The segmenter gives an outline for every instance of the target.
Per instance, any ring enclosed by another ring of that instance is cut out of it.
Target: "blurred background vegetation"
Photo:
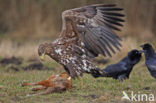
[[[61,29],[61,14],[64,10],[82,6],[91,4],[100,3],[114,3],[118,4],[119,7],[123,7],[126,16],[125,18],[126,20],[125,25],[123,29],[122,35],[125,36],[133,36],[137,37],[141,39],[153,39],[154,36],[155,38],[156,30],[156,0],[0,0],[0,33],[1,37],[6,35],[8,37],[12,37],[22,39],[29,38],[49,38],[49,37],[53,38],[57,37]]]
[[[11,42],[7,44],[5,40],[19,41],[23,43],[23,41],[27,42],[32,40],[34,41],[45,40],[43,41],[49,40],[51,41],[55,39],[59,34],[61,30],[62,21],[61,18],[61,14],[64,10],[82,6],[87,5],[98,3],[103,3],[105,4],[114,3],[118,5],[118,7],[124,8],[125,19],[126,21],[123,28],[122,27],[122,32],[118,33],[119,37],[126,38],[127,45],[126,42],[124,45],[126,45],[126,49],[130,47],[130,42],[136,45],[138,41],[146,42],[149,41],[154,41],[156,36],[156,0],[0,0],[0,52],[2,56],[2,52],[6,53],[6,49],[10,49],[11,50],[15,48],[15,47],[14,43]],[[32,46],[32,43],[30,43],[31,46],[36,49],[39,44],[38,42],[36,46]],[[25,51],[23,48],[29,47],[29,43],[26,47],[22,46],[22,50]],[[16,46],[20,46],[17,42]],[[127,38],[131,38],[129,39],[127,41]],[[21,56],[22,54],[24,52],[21,52]],[[132,46],[135,47],[137,46]]]

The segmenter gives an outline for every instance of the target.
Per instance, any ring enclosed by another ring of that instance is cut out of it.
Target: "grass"
[[[53,74],[57,74],[63,71],[44,70],[40,71],[36,70],[27,71],[11,72],[13,71],[8,72],[2,67],[0,67],[0,84],[2,87],[0,90],[0,102],[5,103],[52,103],[50,102],[59,103],[61,102],[66,103],[70,103],[68,102],[77,103],[90,103],[92,102],[99,103],[103,102],[108,103],[121,103],[122,91],[124,91],[130,95],[131,91],[133,91],[136,93],[140,92],[141,93],[145,93],[149,94],[154,93],[154,92],[156,88],[156,83],[155,81],[150,75],[144,64],[144,63],[143,59],[138,65],[136,65],[130,76],[130,79],[126,80],[122,83],[116,80],[109,78],[99,78],[95,80],[94,78],[87,74],[84,74],[83,79],[84,86],[82,88],[80,85],[81,81],[78,79],[73,80],[73,88],[70,90],[66,92],[62,93],[53,93],[48,95],[44,95],[32,97],[26,97],[27,94],[35,93],[30,90],[32,88],[30,87],[21,87],[20,83],[25,82],[32,82],[39,81],[45,79],[51,75]],[[149,87],[151,88],[149,90],[143,89],[146,88]],[[53,65],[56,63],[52,63]],[[58,66],[57,64],[54,66]]]
[[[58,74],[62,72],[64,72],[63,71],[62,67],[55,62],[48,58],[47,57],[47,61],[43,62],[44,64],[45,65],[51,68],[57,68],[53,70],[35,70],[25,71],[21,70],[17,72],[10,70],[9,72],[7,69],[8,65],[6,66],[1,66],[0,64],[0,103],[63,103],[117,103],[126,103],[121,100],[122,95],[122,91],[124,91],[130,95],[132,90],[134,93],[151,94],[151,93],[156,95],[156,83],[155,79],[151,77],[144,63],[144,58],[134,67],[129,79],[124,81],[125,82],[121,83],[117,80],[116,80],[109,78],[99,78],[95,79],[88,74],[84,74],[82,80],[83,78],[83,87],[80,87],[81,83],[80,79],[77,79],[73,80],[73,88],[63,93],[52,93],[48,95],[43,95],[31,97],[26,97],[27,93],[28,94],[36,93],[30,90],[33,87],[21,87],[21,83],[24,82],[34,82],[46,79],[47,78],[51,75],[54,74]],[[29,64],[27,60],[31,58],[37,58],[37,48],[39,43],[33,43],[24,44],[25,46],[21,46],[15,45],[11,42],[1,42],[0,47],[0,60],[4,57],[15,56],[24,58],[24,63],[18,66],[21,67]],[[123,47],[120,53],[118,53],[111,58],[109,63],[105,65],[97,65],[101,68],[103,68],[109,64],[115,63],[124,56],[127,55],[127,52],[132,49],[136,48],[141,49],[137,47],[140,45],[136,40],[129,38],[125,40],[123,40]],[[145,89],[145,88],[149,88],[150,89]]]

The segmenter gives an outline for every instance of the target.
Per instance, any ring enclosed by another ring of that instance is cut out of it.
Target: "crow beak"
[[[43,53],[40,57],[40,58],[43,62],[45,58],[45,53]]]
[[[144,53],[146,51],[144,50],[140,50],[139,53]]]
[[[140,45],[141,48],[145,47],[143,46],[145,45]]]

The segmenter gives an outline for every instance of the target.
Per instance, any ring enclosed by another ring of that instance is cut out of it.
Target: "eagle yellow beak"
[[[40,57],[41,60],[43,61],[45,58],[45,53],[43,53]]]

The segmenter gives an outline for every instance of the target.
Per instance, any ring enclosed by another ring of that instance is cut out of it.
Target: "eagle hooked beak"
[[[43,62],[45,58],[45,53],[43,53],[40,57],[40,58]]]

